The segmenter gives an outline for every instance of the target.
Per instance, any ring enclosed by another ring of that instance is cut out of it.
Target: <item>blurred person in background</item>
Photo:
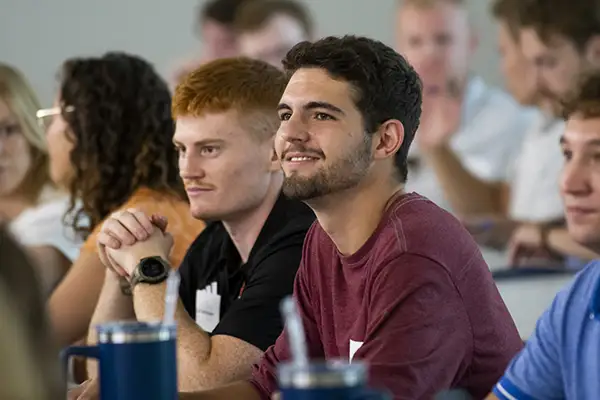
[[[507,176],[507,165],[511,159],[511,155],[520,147],[526,130],[531,122],[531,115],[508,95],[500,90],[486,85],[482,78],[470,73],[470,64],[478,43],[477,36],[470,22],[466,2],[462,0],[404,0],[399,3],[396,16],[396,47],[416,69],[423,82],[423,115],[411,157],[410,177],[405,190],[418,192],[462,218],[506,207],[498,200]]]
[[[520,37],[523,53],[534,68],[534,75],[533,79],[541,108],[556,117],[562,117],[563,111],[562,100],[574,89],[581,75],[600,68],[600,3],[596,0],[529,0],[518,2],[518,13],[521,26]],[[563,223],[539,223],[533,221],[519,226],[510,238],[510,247],[511,259],[518,264],[527,264],[530,257],[536,258],[541,253],[563,259],[567,265],[577,269],[588,260],[595,258],[596,254],[583,247],[570,237]],[[541,170],[538,176],[548,175],[562,164],[556,159],[535,163],[530,157],[525,168]],[[546,183],[541,178],[537,181],[520,182],[527,191]],[[559,123],[558,128],[561,134],[564,132],[564,123]],[[560,135],[553,131],[553,140],[559,140]],[[550,143],[542,151],[550,152]],[[529,214],[533,215],[535,210],[530,208]]]
[[[106,269],[101,262],[96,251],[96,236],[105,218],[119,211],[135,207],[149,214],[159,213],[168,217],[175,242],[169,261],[178,267],[188,246],[205,225],[192,217],[177,166],[177,153],[173,146],[174,123],[171,117],[171,98],[167,85],[148,62],[140,58],[122,53],[108,53],[101,57],[69,59],[61,67],[59,87],[54,107],[45,111],[50,162],[50,174],[55,183],[69,192],[73,229],[87,237],[80,254],[65,278],[52,294],[48,304],[51,321],[60,345],[65,346],[85,337],[102,288]],[[134,318],[131,296],[129,306],[121,310],[120,319]],[[123,285],[123,296],[127,296],[127,285]]]
[[[562,225],[564,213],[558,185],[558,179],[562,165],[559,139],[563,131],[564,123],[546,107],[531,111],[533,116],[531,124],[524,135],[524,140],[514,159],[507,165],[507,178],[500,191],[496,191],[496,185],[483,182],[479,185],[473,187],[471,193],[462,192],[462,201],[468,201],[469,196],[478,193],[475,197],[480,198],[487,193],[496,197],[498,203],[503,203],[507,205],[500,209],[480,210],[480,215],[471,215],[464,219],[465,224],[481,245],[497,249],[502,252],[502,261],[513,266],[563,266],[564,260],[561,255],[546,251],[537,251],[521,258],[511,250],[506,254],[506,250],[515,231],[520,225],[538,224],[548,228]],[[512,95],[523,105],[540,106],[542,96],[537,87],[535,65],[526,58],[522,48],[520,14],[524,2],[519,0],[497,0],[492,6],[492,12],[498,23],[498,42],[501,58],[501,70],[508,88]],[[454,182],[466,181],[464,177],[455,174]]]
[[[0,223],[0,314],[2,318],[0,325],[0,399],[36,400],[52,400],[65,398],[65,389],[58,358],[58,351],[53,345],[43,305],[43,297],[39,289],[40,284],[25,249],[21,248],[5,226]]]
[[[203,3],[197,7],[197,16],[194,27],[196,35],[198,36],[202,44],[201,56],[193,56],[188,60],[181,63],[174,71],[171,84],[175,86],[189,73],[202,64],[211,61],[215,59],[233,57],[239,55],[239,50],[238,41],[233,26],[235,16],[240,6],[244,3],[252,0],[210,0]]]
[[[234,22],[234,28],[238,38],[240,53],[248,57],[261,60],[282,69],[282,61],[288,51],[299,42],[312,39],[314,35],[314,24],[307,7],[295,0],[253,0],[246,2],[241,6],[236,14]]]
[[[514,359],[494,389],[494,393],[488,399],[597,399],[600,394],[600,364],[598,355],[600,350],[598,338],[600,318],[600,262],[594,261],[585,268],[566,289],[558,293],[549,309],[538,320],[535,332],[528,340],[525,347]],[[561,139],[561,144],[564,157],[564,167],[559,181],[565,205],[568,234],[579,246],[600,255],[600,162],[600,70],[598,70],[584,75],[577,92],[566,100],[562,106],[566,121],[566,128]],[[560,239],[557,232],[549,235],[549,244],[557,246],[566,239]],[[558,1],[543,0],[550,5]],[[567,11],[558,7],[557,12]]]
[[[521,105],[528,106],[537,106],[536,100],[538,96],[536,92],[534,76],[535,78],[534,66],[526,59],[521,47],[520,34],[520,24],[518,14],[518,7],[517,2],[522,0],[496,0],[492,5],[491,11],[497,23],[497,43],[500,56],[500,67],[506,89]]]
[[[43,130],[36,119],[36,112],[40,107],[37,99],[31,87],[21,73],[11,66],[0,63],[0,221],[6,223],[8,228],[20,244],[24,246],[35,262],[43,293],[49,293],[66,273],[73,260],[77,258],[82,241],[73,230],[63,224],[63,217],[68,208],[68,196],[53,185],[50,179],[48,167],[48,152]]]

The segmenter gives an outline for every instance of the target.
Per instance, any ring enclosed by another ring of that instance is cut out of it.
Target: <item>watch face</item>
[[[141,273],[145,276],[149,278],[156,278],[164,274],[165,270],[165,266],[158,261],[153,259],[148,259],[150,260],[145,260],[141,266]]]

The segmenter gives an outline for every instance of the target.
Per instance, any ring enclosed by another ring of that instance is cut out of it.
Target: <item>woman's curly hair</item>
[[[75,173],[70,186],[71,203],[68,223],[85,236],[113,211],[126,202],[138,188],[144,187],[186,198],[178,172],[176,151],[172,143],[174,124],[171,114],[171,98],[168,86],[149,63],[138,57],[122,53],[110,52],[99,58],[76,58],[68,60],[63,65],[60,77],[60,99],[63,117],[69,125],[69,133],[75,145],[69,156]],[[65,111],[68,106],[75,107],[73,112]],[[90,224],[84,223],[85,215],[89,218]]]

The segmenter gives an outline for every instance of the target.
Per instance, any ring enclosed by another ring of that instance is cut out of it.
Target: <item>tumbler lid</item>
[[[98,336],[98,343],[112,343],[116,344],[129,343],[160,342],[176,339],[176,325],[167,325],[157,322],[117,321],[99,325],[96,327]]]
[[[322,363],[312,363],[307,366],[301,366],[291,363],[280,364],[278,368],[278,382],[281,387],[308,389],[309,388],[321,388],[350,387],[365,386],[367,378],[367,369],[364,363],[351,363],[340,361],[329,361]]]

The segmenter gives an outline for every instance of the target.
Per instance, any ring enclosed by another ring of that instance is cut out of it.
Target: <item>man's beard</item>
[[[323,197],[327,195],[340,192],[357,186],[366,175],[373,158],[371,152],[371,136],[365,134],[365,139],[355,148],[343,156],[332,165],[328,167],[320,167],[314,175],[308,177],[304,177],[294,174],[285,177],[283,185],[283,193],[289,198],[305,201]]]

